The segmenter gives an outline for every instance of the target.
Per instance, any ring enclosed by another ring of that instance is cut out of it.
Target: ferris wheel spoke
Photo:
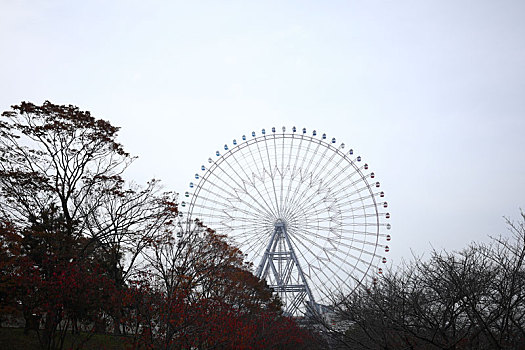
[[[307,165],[304,170],[304,173],[310,173],[310,168],[314,160],[315,156],[316,155],[317,155],[321,146],[321,142],[316,142],[315,150],[312,151],[313,156],[308,158],[310,159],[309,160]],[[315,166],[313,169],[315,170]],[[307,151],[308,153],[308,150]]]
[[[198,184],[194,196],[195,198],[199,196],[201,191],[204,191],[211,195],[225,199],[235,197],[234,190],[230,185],[223,186],[219,186],[215,183],[206,178],[201,180],[203,181]],[[223,179],[219,179],[222,183]],[[233,191],[233,193],[229,191],[229,189]],[[213,175],[216,176],[216,174]]]
[[[195,215],[196,218],[200,219],[204,223],[209,226],[213,224],[214,225],[219,225],[222,227],[232,227],[236,220],[232,220],[232,215],[228,214],[222,214],[225,212],[212,212],[211,210],[207,210],[207,211],[203,213],[204,215]],[[213,208],[204,205],[200,205],[199,208],[211,209]],[[241,219],[237,218],[237,221],[241,221]],[[255,219],[253,222],[257,222]],[[205,216],[201,218],[200,216]]]
[[[294,143],[295,137],[291,137],[290,140],[290,144],[289,148],[290,152],[288,152],[288,159],[286,167],[285,168],[283,164],[283,173],[287,173],[292,171],[291,162],[293,152],[294,148]],[[287,199],[290,189],[291,184],[289,180],[288,185],[289,185],[286,191],[286,195],[284,201],[286,204]],[[285,146],[285,142],[286,138],[284,137],[283,136],[282,150],[286,149]],[[286,152],[282,152],[284,156],[284,154]],[[297,161],[297,157],[293,157],[296,159]]]
[[[327,179],[323,182],[323,186],[329,187],[332,188],[340,188],[341,184],[346,180],[345,177],[351,177],[353,173],[348,173],[348,169],[352,169],[353,167],[352,163],[347,163],[344,167],[340,168],[339,167],[340,162],[346,159],[342,158],[341,158],[339,163],[336,164],[336,167],[340,170],[336,172],[335,171],[331,173],[332,176]],[[337,181],[336,184],[332,182]]]
[[[305,161],[307,157],[302,157],[303,161],[300,166],[298,170],[300,180],[297,187],[296,188],[292,197],[292,201],[293,203],[293,198],[297,197],[297,193],[300,192],[301,187],[306,184],[305,178],[306,179],[308,174],[311,174],[309,169],[314,159],[318,153],[321,143],[316,143],[315,150],[314,149],[311,153],[312,155],[309,159],[307,166],[303,168],[304,161]],[[305,153],[309,153],[312,142],[308,142],[308,147],[305,152]],[[308,186],[305,187],[308,188]]]
[[[255,207],[248,202],[243,202],[244,206],[252,209],[252,212],[248,211],[244,208],[239,208],[242,206],[235,206],[231,203],[231,199],[230,199],[218,194],[218,192],[213,192],[206,188],[204,191],[214,195],[220,198],[213,198],[205,197],[206,202],[209,202],[214,204],[221,208],[221,210],[237,210],[241,211],[246,214],[250,214],[254,216],[258,216],[260,212],[260,209]],[[196,204],[193,206],[200,206],[210,210],[214,210],[214,207],[208,207],[210,206],[205,207],[201,204]]]
[[[298,197],[303,199],[305,201],[299,201],[290,204],[290,207],[297,207],[298,210],[305,210],[308,208],[315,208],[316,205],[323,201],[327,201],[334,202],[334,199],[327,200],[330,190],[326,188],[322,188],[320,187],[314,190],[314,187],[312,187],[309,196],[305,193],[301,193]],[[319,198],[314,202],[311,201],[315,198]]]
[[[280,217],[280,212],[281,210],[279,206],[280,201],[279,201],[277,193],[277,189],[275,183],[275,177],[277,169],[277,158],[276,156],[274,160],[275,162],[273,165],[270,155],[270,150],[269,150],[267,138],[265,137],[264,139],[265,143],[265,147],[268,164],[268,169],[270,173],[270,177],[272,182],[273,193],[275,201],[274,203],[276,208],[277,215],[276,218]],[[275,139],[275,134],[274,136],[274,141]]]
[[[318,159],[316,164],[313,168],[312,172],[307,172],[310,176],[311,180],[311,182],[315,182],[320,181],[321,185],[323,183],[320,179],[324,173],[327,165],[332,161],[336,154],[335,151],[331,153],[329,158],[326,156],[329,150],[331,150],[331,146],[328,144],[329,145],[325,145],[325,148],[322,154]],[[302,195],[306,189],[306,187],[301,194]]]
[[[332,168],[335,169],[338,167],[341,162],[345,161],[344,155],[341,156],[338,152],[339,152],[336,148],[330,145],[329,146],[329,147],[332,152],[330,157],[323,165],[318,171],[316,176],[325,173],[326,169],[329,164],[332,164]],[[338,161],[333,164],[332,163],[332,162],[337,155],[339,155]]]
[[[307,230],[303,230],[306,232],[301,233],[297,233],[294,235],[302,240],[303,240],[303,244],[309,244],[307,245],[318,250],[325,248],[327,249],[336,251],[339,243],[335,243],[335,242],[328,239],[322,239],[317,235],[310,234],[306,234]]]
[[[256,143],[257,149],[257,153],[261,162],[263,169],[262,173],[260,173],[261,177],[260,179],[265,189],[268,196],[268,202],[270,202],[274,213],[276,218],[279,216],[278,212],[279,212],[276,201],[274,202],[272,197],[272,193],[275,193],[275,188],[273,184],[268,190],[267,185],[266,176],[269,176],[273,183],[273,176],[272,169],[268,152],[268,148],[266,145],[266,136],[261,137],[265,143],[265,152],[267,156],[266,160],[268,161],[268,166],[265,166],[266,163],[259,143]]]
[[[326,159],[326,153],[331,148],[326,147],[322,155],[319,159],[316,165],[311,173],[310,172],[311,183],[319,183],[319,189],[328,187],[324,176],[322,176],[324,173],[327,177],[330,174],[325,174],[326,166],[331,163],[336,154],[335,152],[331,154],[330,158]],[[303,196],[307,190],[306,187],[302,192],[299,198]],[[337,164],[333,168],[337,168]],[[344,158],[340,159],[341,162]]]
[[[361,248],[354,246],[356,245],[345,243],[344,241],[338,242],[341,246],[353,251],[357,251],[371,256],[376,256],[375,251],[373,252],[366,250],[365,248]],[[356,240],[351,240],[351,243],[355,243],[356,242],[362,244],[362,247],[366,245],[369,245],[375,249],[376,245],[375,245],[370,242],[364,242],[361,240]],[[355,257],[356,260],[360,260],[362,262],[366,262],[360,258]]]
[[[280,183],[280,187],[279,196],[280,194],[279,205],[282,211],[283,208],[284,182],[284,177],[286,174],[286,169],[284,160],[285,156],[285,152],[281,152],[281,170],[280,174],[281,176]],[[274,134],[274,146],[275,158],[278,159],[277,148],[278,148],[277,144],[277,140]],[[282,144],[281,149],[284,149],[285,138],[283,136],[282,140]]]
[[[347,218],[357,219],[364,218],[376,218],[376,213],[375,213],[371,212],[373,213],[357,214],[345,216],[345,220]],[[373,224],[368,223],[365,221],[364,225],[368,225],[372,226]]]
[[[258,204],[261,210],[266,211],[271,210],[271,208],[260,203],[245,186],[240,185],[237,181],[230,176],[218,165],[217,166],[225,176],[231,180],[237,185],[237,189],[231,186],[231,184],[224,180],[224,178],[213,172],[214,176],[226,186],[234,191],[235,195],[232,194],[232,199],[234,198],[242,202],[246,203],[247,202],[240,197],[239,192],[251,198],[253,202]],[[254,187],[261,197],[264,203],[264,204],[268,204],[266,202],[258,190],[256,186]],[[230,163],[226,162],[228,165]]]
[[[352,274],[347,274],[342,282],[346,285],[353,284],[357,285],[354,287],[356,287],[361,284],[361,282],[362,278],[357,278]],[[362,268],[359,266],[355,266],[353,270],[357,270],[360,274],[361,277],[367,276],[368,272],[370,269],[371,263],[370,263],[365,267],[367,268]]]
[[[358,194],[360,192],[370,188],[375,184],[370,184],[366,179],[360,172],[358,168],[355,168],[355,171],[348,175],[345,175],[345,177],[341,177],[340,181],[335,184],[332,188],[340,188],[334,193],[337,194],[344,193],[347,187],[352,187],[356,189],[348,194],[350,196]],[[343,186],[343,183],[349,179],[354,179],[354,176],[358,176],[355,180],[351,181],[348,186]],[[361,183],[365,183],[365,186],[358,187],[356,186]]]
[[[313,179],[312,173],[308,172],[307,169],[303,169],[303,165],[306,158],[307,157],[303,156],[301,166],[297,170],[300,180],[292,193],[292,195],[286,205],[293,206],[295,205],[296,201],[301,200],[299,193],[304,193],[304,191],[308,189],[307,185],[305,189],[301,189],[303,185],[306,185],[306,181],[307,175],[310,175],[310,178]],[[327,148],[325,148],[317,163],[314,169],[318,166],[319,162],[325,155],[327,151]],[[313,153],[312,158],[317,157],[317,153],[318,147],[315,153]]]
[[[238,216],[233,217],[233,216],[229,214],[224,211],[217,211],[217,212],[213,214],[209,214],[209,216],[213,215],[214,218],[221,220],[220,222],[226,225],[228,221],[236,222],[244,222],[248,227],[248,224],[253,225],[259,225],[268,224],[266,223],[255,216],[248,217]],[[240,225],[235,225],[236,228]],[[232,218],[236,219],[233,221]]]
[[[295,206],[290,203],[288,199],[288,195],[291,193],[290,189],[294,182],[292,179],[289,183],[287,197],[285,200],[284,206],[285,208],[283,213],[286,216],[293,214]]]
[[[324,204],[322,207],[330,212],[333,211],[340,211],[340,206],[338,203],[336,198],[330,195],[330,191],[324,192],[316,192],[305,199],[310,202],[308,205],[304,204],[298,204],[298,210],[303,211],[308,214],[316,210],[317,206]],[[320,195],[323,194],[323,196]]]
[[[356,188],[354,191],[349,193],[349,195],[357,195],[364,191],[370,191],[371,187],[375,186],[374,184],[370,184],[366,183],[366,185],[361,187]]]
[[[337,249],[335,242],[342,238],[340,232],[334,232],[337,230],[331,230],[333,229],[328,227],[320,230],[316,227],[311,228],[306,225],[303,230],[302,229],[300,233],[296,233],[298,237],[302,237],[306,236],[309,237],[313,237],[317,239],[325,242],[324,247],[328,242],[333,248]]]
[[[252,232],[256,232],[267,231],[270,226],[269,225],[267,221],[261,220],[239,220],[238,221],[243,223],[241,224],[236,224],[233,226],[237,229],[243,230],[241,231],[243,232],[238,234],[240,235],[247,235]]]
[[[243,244],[247,252],[258,252],[258,255],[262,255],[264,251],[265,245],[268,243],[269,237],[267,234],[267,231],[262,231],[251,229],[244,237],[244,235],[237,237],[239,238],[238,242]]]
[[[257,263],[260,258],[263,254],[259,252],[263,252],[265,247],[265,241],[261,239],[255,240],[243,240],[245,241],[235,239],[235,240],[238,244],[242,244],[244,247],[242,251],[247,252],[246,255],[250,256],[251,261],[255,263]]]
[[[289,182],[289,185],[287,189],[286,197],[284,205],[288,206],[289,197],[292,192],[292,185],[295,181],[295,177],[298,175],[297,170],[297,165],[300,158],[300,152],[303,142],[304,138],[305,137],[302,136],[298,137],[300,140],[297,149],[296,154],[294,158],[294,164],[293,168],[289,169],[291,170],[291,178]],[[293,148],[291,150],[293,153]],[[304,162],[304,157],[303,160]]]
[[[263,165],[261,170],[260,171],[258,163],[259,164],[258,160],[256,160],[251,147],[249,148],[248,148],[250,155],[255,165],[257,170],[257,174],[260,174],[261,178],[261,183],[263,184],[266,194],[270,193],[270,192],[267,187],[266,182],[262,180],[264,177],[266,173],[264,166]],[[269,205],[268,201],[272,202],[270,198],[267,200],[263,198],[264,204],[269,207],[272,213],[273,213],[274,217],[277,217],[277,211],[274,205]],[[257,147],[257,153],[262,163],[260,164],[265,164],[262,158],[259,146],[259,142],[254,142]],[[254,172],[253,174],[254,180],[254,182],[257,176]],[[257,186],[253,186],[257,189],[258,190]]]
[[[241,201],[235,188],[225,181],[224,178],[215,173],[212,173],[214,177],[220,181],[224,186],[220,186],[216,183],[212,181],[209,177],[203,179],[203,183],[199,183],[196,193],[195,192],[194,196],[199,196],[201,191],[204,191],[208,194],[217,197],[219,197],[223,204],[230,201],[235,198]],[[256,210],[265,209],[262,207]]]
[[[254,181],[249,183],[253,186],[255,192],[257,193],[259,198],[263,201],[265,207],[267,208],[261,208],[264,210],[268,210],[269,206],[267,201],[266,199],[255,184],[256,183]],[[237,165],[238,168],[242,169],[243,173],[244,173],[245,179],[251,179],[251,176],[247,174],[244,168],[246,168],[240,164],[238,159],[237,158],[233,152],[231,156],[232,157]],[[232,171],[238,175],[232,165],[228,163]],[[243,179],[241,177],[240,179],[243,183],[244,184],[245,183]],[[246,192],[250,192],[247,189]]]
[[[352,240],[349,238],[345,238],[349,235],[357,236],[361,237],[365,237],[365,238],[369,237],[370,238],[375,237],[373,238],[377,237],[377,232],[373,232],[360,230],[353,229],[355,230],[341,229],[341,233],[343,234],[343,239],[346,240]]]
[[[248,250],[254,246],[264,245],[270,238],[271,234],[268,235],[266,230],[254,229],[247,229],[245,233],[237,236],[239,242],[243,241],[243,243],[247,246]],[[236,226],[235,229],[239,229]]]
[[[294,247],[294,251],[299,254],[300,258],[300,262],[311,268],[313,265],[310,261],[303,253],[307,252],[313,257],[317,256],[316,263],[317,261],[319,269],[318,271],[325,276],[326,283],[329,283],[333,285],[333,279],[337,277],[337,275],[332,269],[330,265],[325,261],[329,260],[329,256],[326,260],[320,256],[318,252],[313,251],[310,247],[305,245],[301,242],[296,240],[291,240],[292,244]],[[332,278],[328,278],[328,275],[326,274],[326,270],[330,271]],[[311,274],[308,276],[310,281],[316,278]],[[300,244],[301,246],[297,245]]]
[[[306,230],[301,230],[301,232],[295,232],[292,234],[296,237],[301,238],[298,240],[296,240],[296,244],[300,244],[309,249],[311,249],[311,247],[315,247],[318,251],[319,249],[323,250],[326,249],[326,244],[322,245],[317,242],[318,241],[316,240],[321,238],[319,234]],[[329,242],[330,240],[324,237],[323,238],[324,242]],[[337,250],[337,246],[333,248],[327,248],[330,250]],[[309,245],[308,246],[304,243],[309,243]],[[313,239],[312,239],[312,237],[317,239]]]
[[[342,198],[341,205],[352,207],[353,204],[363,201],[372,200],[379,196],[374,193],[369,192],[364,196],[356,198],[347,197],[343,196],[339,198]]]
[[[226,211],[212,211],[210,210],[205,213],[207,218],[212,218],[215,220],[214,223],[230,227],[236,223],[234,222],[240,221],[253,222],[257,223],[257,218],[252,216],[253,217],[248,217],[234,216]],[[203,205],[199,207],[202,208],[212,209],[214,207],[208,207]],[[236,220],[232,220],[233,217]]]
[[[322,251],[325,255],[326,256],[318,261],[322,264],[323,264],[323,269],[326,269],[332,261],[331,259],[339,259],[340,261],[337,266],[345,266],[343,265],[339,265],[339,263],[343,263],[346,261],[338,254],[331,254],[330,255],[329,250],[323,249]],[[356,255],[349,253],[345,255],[345,259],[346,258],[350,257],[351,258],[355,261],[359,262],[363,264],[368,264],[369,262],[368,261],[363,259]],[[332,270],[332,275],[330,278],[331,281],[334,278],[339,278],[338,274],[334,274]],[[305,247],[306,250],[312,251],[309,247]],[[359,269],[357,269],[362,272],[364,271]],[[298,249],[301,251],[300,247]],[[318,252],[317,255],[319,254]]]
[[[377,205],[373,203],[369,203],[361,201],[357,201],[358,205],[353,206],[351,209],[345,210],[345,213],[348,215],[343,215],[344,218],[353,218],[363,216],[360,214],[353,214],[357,212],[361,213],[369,211],[370,212],[374,214],[372,215],[376,215],[379,213],[376,213]],[[348,206],[345,206],[346,203],[341,203],[341,204],[344,208],[348,208]]]
[[[311,202],[307,205],[303,204],[297,207],[297,209],[303,212],[306,217],[310,216],[317,212],[319,207],[323,208],[330,219],[333,217],[334,213],[336,213],[340,216],[343,209],[347,209],[343,204],[338,197],[332,196],[330,192],[326,192],[323,197],[319,197],[320,193],[316,193],[316,194],[307,198]],[[317,200],[313,198],[318,197]]]
[[[258,252],[257,255],[258,257],[262,256],[263,253],[264,255],[264,249],[265,249],[268,242],[268,240],[264,240],[262,236],[260,238],[253,240],[248,241],[244,244],[246,245],[246,250],[249,251]],[[254,261],[254,263],[259,263],[259,261]]]
[[[354,250],[359,251],[363,251],[363,249],[351,244],[345,243],[343,238],[340,236],[336,246],[330,238],[324,237],[320,235],[314,234],[310,231],[304,230],[304,232],[295,232],[295,236],[299,237],[306,242],[308,242],[312,245],[324,250],[326,247],[319,244],[315,241],[310,238],[315,237],[322,240],[327,242],[332,243],[330,249],[340,250],[341,249],[337,246],[341,246],[345,248]],[[364,244],[362,240],[352,239],[351,238],[350,242],[356,242]],[[369,252],[366,253],[369,254]]]
[[[319,289],[318,293],[321,298],[328,297],[338,291],[341,291],[343,286],[344,287],[348,288],[348,286],[344,286],[341,284],[342,278],[341,280],[340,268],[336,266],[329,260],[329,256],[324,257],[321,255],[317,258],[318,266],[316,266],[312,263],[309,263],[308,266],[309,270],[316,269],[316,274],[313,274],[312,281],[316,284],[321,284],[325,285],[325,288]],[[348,260],[345,264],[348,264]]]
[[[374,200],[375,196],[375,195],[372,190],[372,187],[377,185],[371,184],[366,181],[366,179],[361,179],[363,180],[359,182],[364,182],[366,186],[358,187],[354,186],[354,191],[349,193],[347,198],[349,199],[355,196],[359,196],[359,197],[352,199],[355,201],[362,200],[370,198],[370,199]],[[333,194],[336,196],[346,196],[346,194],[344,190],[338,190]],[[365,192],[365,195],[363,195],[363,192]],[[356,185],[358,184],[356,181]]]
[[[219,190],[215,191],[210,190],[212,189],[207,188],[203,188],[199,190],[199,194],[201,198],[205,198],[205,200],[213,203],[218,205],[226,207],[226,203],[230,202],[230,198],[235,195],[228,192],[223,188]],[[217,186],[212,186],[215,187]]]

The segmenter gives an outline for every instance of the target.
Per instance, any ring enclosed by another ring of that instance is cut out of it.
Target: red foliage
[[[167,243],[158,247],[157,256],[165,257],[162,263],[150,267],[157,266],[164,274],[158,274],[153,271],[144,271],[138,279],[132,283],[124,298],[128,310],[125,321],[128,329],[135,335],[133,346],[139,348],[194,348],[263,349],[268,348],[295,349],[303,347],[309,347],[312,343],[310,332],[298,326],[293,319],[283,316],[281,310],[279,301],[265,283],[253,275],[243,260],[243,253],[227,243],[224,236],[216,235],[213,230],[206,229],[201,231],[202,236],[191,236],[191,244],[181,245]],[[168,270],[173,272],[168,280],[165,280]],[[166,261],[172,263],[167,269]],[[172,261],[167,256],[176,257]]]
[[[191,302],[182,294],[176,294],[169,298],[163,293],[156,291],[146,283],[135,283],[133,288],[128,289],[125,299],[130,311],[127,316],[127,327],[134,327],[133,332],[135,336],[133,346],[137,348],[194,348],[263,349],[277,348],[286,349],[296,349],[310,344],[311,336],[308,331],[299,327],[292,318],[285,317],[274,311],[261,310],[256,313],[242,311],[227,303],[212,299],[201,299],[195,302]]]

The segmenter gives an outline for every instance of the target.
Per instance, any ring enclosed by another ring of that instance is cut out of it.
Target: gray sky
[[[219,148],[244,134],[275,126],[314,128],[342,141],[359,153],[375,172],[386,193],[392,215],[391,256],[395,262],[410,255],[410,247],[418,254],[434,248],[460,249],[473,240],[487,240],[487,235],[506,233],[502,215],[517,219],[520,207],[525,208],[525,26],[523,1],[209,1],[0,1],[0,110],[23,100],[41,104],[46,99],[58,104],[73,104],[121,127],[120,140],[130,152],[139,156],[127,176],[141,183],[152,177],[161,178],[167,188],[183,193],[196,170]]]

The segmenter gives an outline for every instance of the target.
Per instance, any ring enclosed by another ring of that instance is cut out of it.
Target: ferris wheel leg
[[[278,220],[275,224],[272,236],[256,271],[256,276],[270,282],[270,286],[280,297],[284,305],[286,314],[292,315],[296,315],[303,305],[308,313],[318,313],[318,308],[301,266],[293,248],[292,244],[283,221]]]

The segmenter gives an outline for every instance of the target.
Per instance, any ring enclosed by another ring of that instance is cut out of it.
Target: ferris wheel
[[[320,310],[324,304],[330,304],[332,296],[351,293],[357,286],[375,282],[382,271],[381,264],[386,262],[385,253],[389,251],[388,243],[390,239],[387,206],[380,185],[366,163],[344,144],[315,131],[310,134],[305,129],[299,130],[294,127],[287,132],[284,126],[280,131],[273,127],[268,133],[264,128],[258,136],[255,132],[232,141],[231,146],[227,144],[203,165],[192,181],[181,205],[187,208],[188,223],[196,218],[220,234],[227,235],[253,265],[257,276],[266,280],[268,284],[281,299],[287,314],[298,315]]]

